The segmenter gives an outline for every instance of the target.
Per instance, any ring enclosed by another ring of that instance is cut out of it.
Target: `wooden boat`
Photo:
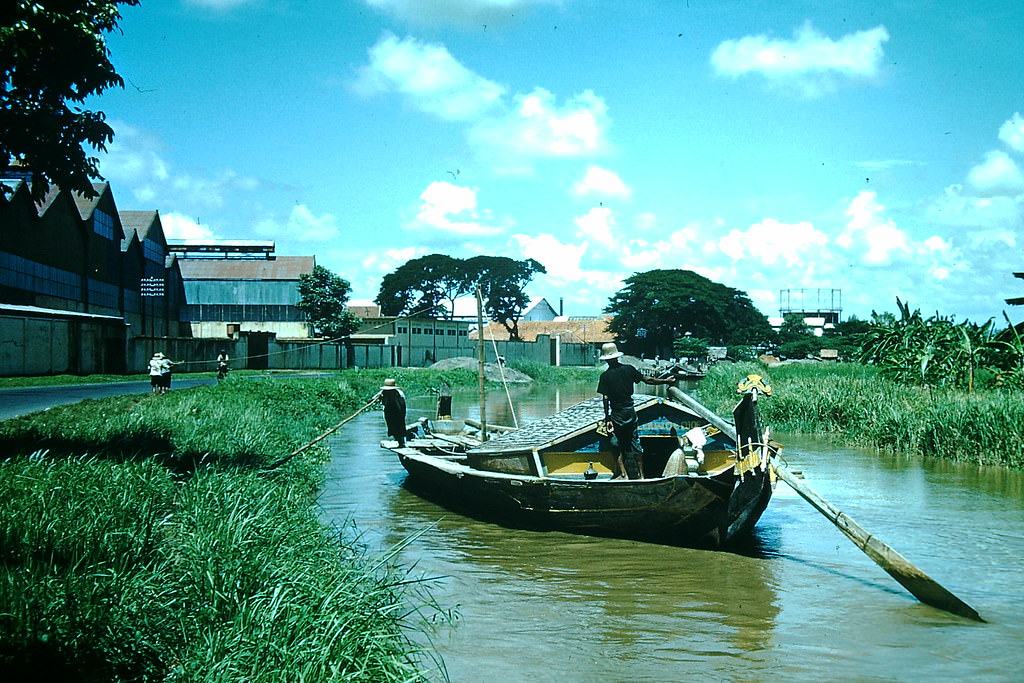
[[[642,539],[679,545],[724,546],[741,538],[753,528],[770,500],[775,483],[769,463],[779,449],[762,432],[756,410],[757,387],[745,394],[734,411],[734,424],[730,424],[678,389],[670,388],[668,397],[635,394],[634,398],[648,479],[612,479],[613,453],[610,438],[599,425],[604,413],[600,397],[589,399],[556,414],[485,440],[461,421],[437,420],[402,447],[389,440],[380,444],[396,453],[409,475],[407,483],[417,492],[449,508],[482,519],[524,528],[555,529],[592,535]]]

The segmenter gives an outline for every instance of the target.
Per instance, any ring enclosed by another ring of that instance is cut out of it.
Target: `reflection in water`
[[[384,431],[380,413],[367,413],[347,424],[333,443],[334,458],[321,499],[326,522],[354,521],[370,548],[388,549],[422,532],[399,556],[416,574],[438,578],[431,591],[441,607],[459,613],[455,624],[436,623],[429,634],[453,681],[521,681],[816,680],[1015,679],[1015,654],[1024,625],[1014,606],[1022,596],[1019,579],[1024,551],[1024,505],[1020,474],[878,456],[872,452],[838,448],[824,440],[785,438],[790,465],[803,470],[814,488],[979,610],[992,624],[976,625],[919,604],[789,489],[781,484],[747,547],[725,552],[670,547],[631,541],[510,529],[456,515],[417,496],[402,485],[406,475],[395,457],[376,446]],[[590,384],[576,387],[511,387],[521,424],[594,395]],[[488,422],[512,425],[503,390],[488,396]],[[434,413],[434,396],[410,397],[410,420]],[[471,416],[480,406],[475,396],[456,395],[454,412]]]

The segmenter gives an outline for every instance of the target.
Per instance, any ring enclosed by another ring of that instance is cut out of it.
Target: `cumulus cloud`
[[[1018,113],[1014,113],[1014,115],[1002,125],[999,131],[999,139],[1012,149],[1018,152],[1024,152],[1024,118]]]
[[[443,45],[423,43],[412,38],[399,39],[388,33],[369,50],[370,63],[361,68],[355,86],[358,91],[365,94],[396,92],[402,94],[417,108],[447,120],[473,120],[495,105],[505,95],[504,87],[474,73],[453,58]]]
[[[388,33],[369,50],[369,64],[361,68],[352,88],[366,96],[396,92],[416,108],[446,121],[465,123],[468,140],[480,156],[499,170],[510,173],[529,172],[535,159],[584,157],[591,156],[607,148],[606,131],[609,125],[606,103],[589,89],[561,101],[550,91],[538,86],[530,93],[507,96],[507,88],[475,73],[456,60],[443,45],[425,43],[411,38],[400,39]]]
[[[578,196],[597,195],[603,195],[613,197],[627,198],[631,196],[633,190],[624,183],[618,175],[614,172],[592,164],[587,169],[583,178],[574,185],[573,190]]]
[[[228,197],[235,193],[254,193],[264,185],[258,178],[237,173],[230,169],[224,169],[212,176],[203,176],[176,171],[162,156],[163,145],[155,136],[122,122],[111,123],[116,132],[114,140],[108,145],[107,153],[100,158],[100,173],[120,191],[130,191],[141,208],[168,205],[198,210],[224,207],[228,202]]]
[[[616,233],[618,229],[613,211],[606,207],[594,207],[585,214],[574,219],[580,234],[585,237],[608,249],[614,249],[616,245]]]
[[[872,266],[890,265],[895,260],[907,258],[912,251],[909,239],[905,232],[898,228],[894,220],[884,215],[885,207],[878,203],[876,192],[862,191],[850,203],[845,213],[850,219],[844,231],[836,239],[836,243],[845,249],[859,254],[863,263]]]
[[[452,234],[477,236],[494,235],[504,231],[501,226],[489,225],[491,218],[489,211],[481,212],[477,210],[476,189],[456,185],[442,181],[435,181],[428,186],[420,196],[422,202],[414,221],[406,225],[407,229],[433,229]]]
[[[217,238],[209,226],[201,224],[196,220],[177,212],[172,212],[160,215],[160,221],[166,239],[181,240],[210,240]]]
[[[878,75],[883,55],[883,46],[890,36],[884,26],[845,35],[837,40],[826,37],[808,23],[796,30],[792,40],[773,39],[764,34],[725,41],[716,48],[710,60],[717,74],[734,77],[750,74],[759,74],[770,81],[796,85],[808,96],[819,95],[835,88],[837,78],[871,78]]]
[[[334,214],[327,213],[317,216],[304,204],[294,206],[288,218],[282,222],[268,218],[261,221],[255,226],[256,233],[266,236],[283,236],[305,242],[327,242],[335,239],[341,234]]]
[[[233,9],[253,2],[255,0],[186,0],[187,4],[219,11],[224,11]]]
[[[792,224],[783,223],[773,218],[766,218],[743,231],[734,229],[717,241],[717,247],[735,262],[745,259],[751,259],[766,265],[771,265],[781,262],[788,266],[798,265],[813,251],[819,250],[826,246],[829,241],[826,235],[818,230],[810,223],[805,221]]]
[[[430,23],[447,22],[463,24],[474,23],[481,21],[508,21],[518,12],[533,5],[549,4],[558,0],[431,0],[427,3],[423,0],[364,0],[369,6],[389,13],[403,19]]]
[[[550,234],[543,234],[532,236],[521,234],[514,234],[510,239],[517,245],[525,258],[532,258],[544,265],[548,276],[561,279],[566,282],[574,281],[583,278],[583,271],[581,267],[581,261],[587,250],[587,244],[567,244]]]
[[[516,107],[504,115],[482,119],[470,130],[469,139],[482,157],[490,161],[497,170],[512,173],[526,172],[530,169],[533,161],[540,158],[567,158],[592,156],[606,148],[607,108],[603,99],[588,90],[569,98],[565,103],[560,105],[553,94],[542,88],[537,88],[531,94],[515,96]]]
[[[967,183],[979,196],[989,197],[1015,195],[1024,192],[1024,175],[1015,161],[1006,153],[1000,150],[987,152],[982,163],[972,168],[968,174]]]

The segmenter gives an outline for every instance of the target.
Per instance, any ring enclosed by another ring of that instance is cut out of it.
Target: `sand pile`
[[[506,383],[527,383],[532,382],[532,378],[523,373],[507,367],[502,370],[496,363],[488,362],[484,364],[484,376],[487,381],[501,382],[503,376]],[[443,370],[461,368],[475,372],[479,371],[479,359],[467,357],[457,357],[440,361],[430,366],[431,369]]]

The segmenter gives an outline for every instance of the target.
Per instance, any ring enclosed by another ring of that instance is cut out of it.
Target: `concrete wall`
[[[98,321],[94,319],[0,315],[0,376],[20,376],[27,375],[121,373],[125,367],[125,327],[121,321]]]
[[[244,368],[247,354],[247,340],[243,338],[238,340],[204,339],[184,337],[143,337],[139,336],[128,341],[128,363],[127,372],[135,374],[148,372],[148,363],[154,353],[159,351],[172,360],[182,362],[173,369],[178,372],[216,372],[216,359],[221,349],[226,350],[232,360],[229,366],[233,369]]]

